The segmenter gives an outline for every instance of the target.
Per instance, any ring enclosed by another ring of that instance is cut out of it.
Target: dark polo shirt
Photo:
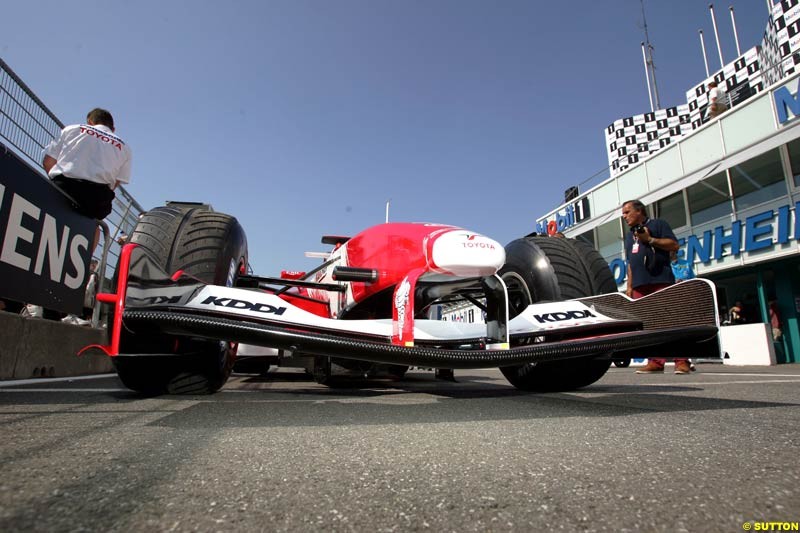
[[[632,287],[634,288],[646,285],[659,284],[673,284],[675,280],[671,267],[669,252],[640,242],[636,252],[632,251],[637,240],[633,231],[628,231],[625,235],[625,247],[626,257],[630,266],[632,278]],[[667,222],[660,219],[647,219],[644,224],[649,230],[652,238],[668,238],[678,241]]]

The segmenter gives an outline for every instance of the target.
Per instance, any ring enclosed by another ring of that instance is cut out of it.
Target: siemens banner
[[[777,210],[770,209],[747,217],[744,221],[735,220],[728,224],[718,226],[699,235],[693,234],[677,239],[682,250],[678,254],[685,257],[690,264],[700,263],[706,265],[728,256],[738,257],[744,252],[755,252],[786,244],[793,240],[800,240],[800,219],[797,215],[800,205],[798,201],[793,208],[789,205],[780,206]],[[618,285],[625,281],[627,268],[624,258],[616,258],[609,264]]]
[[[0,298],[40,305],[48,309],[77,314],[82,310],[91,244],[94,237],[96,222],[76,213],[69,200],[45,178],[7,149],[4,145],[0,144],[0,242]]]

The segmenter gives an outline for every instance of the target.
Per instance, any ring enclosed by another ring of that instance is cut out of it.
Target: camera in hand
[[[639,233],[640,234],[645,232],[645,226],[641,224],[637,224],[631,228],[631,231],[635,233]]]

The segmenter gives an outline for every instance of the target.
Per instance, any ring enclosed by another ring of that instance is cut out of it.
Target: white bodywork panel
[[[392,319],[344,320],[324,318],[294,306],[278,297],[269,293],[217,286],[206,286],[186,304],[187,308],[209,311],[222,312],[226,314],[262,318],[279,323],[305,325],[332,331],[350,332],[387,337],[392,337]],[[545,332],[570,327],[616,321],[577,301],[570,300],[529,305],[525,311],[509,322],[509,334]],[[418,340],[455,340],[481,337],[486,335],[486,325],[482,323],[461,323],[433,320],[417,319],[415,323],[414,338]],[[162,289],[152,289],[160,294]]]

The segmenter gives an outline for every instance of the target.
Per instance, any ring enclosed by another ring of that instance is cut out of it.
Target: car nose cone
[[[467,277],[478,276],[489,276],[494,274],[505,264],[505,252],[504,247],[494,240],[482,235],[464,230],[453,230],[438,235],[428,243],[428,257],[431,269],[437,272]]]

